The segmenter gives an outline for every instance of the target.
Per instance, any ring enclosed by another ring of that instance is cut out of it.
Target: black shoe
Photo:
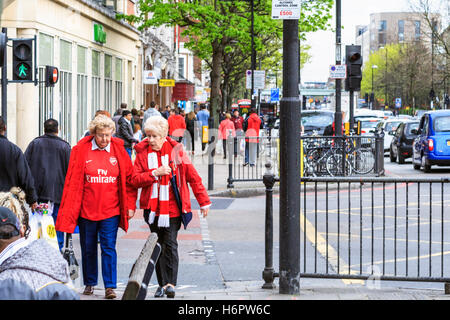
[[[248,165],[250,163],[247,162],[243,164],[244,167]]]
[[[174,298],[175,296],[175,291],[174,287],[170,286],[167,286],[165,290],[165,292],[167,296],[167,298]]]
[[[160,298],[164,297],[165,291],[163,287],[158,287],[154,295],[155,298]]]

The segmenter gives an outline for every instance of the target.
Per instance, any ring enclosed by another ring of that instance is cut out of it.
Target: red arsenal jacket
[[[87,136],[79,141],[77,145],[73,147],[70,158],[68,170],[66,176],[61,203],[56,223],[56,230],[69,233],[73,233],[81,212],[81,206],[83,199],[83,190],[85,175],[85,167],[87,154],[92,145],[93,136]],[[123,145],[123,140],[113,137],[111,139],[111,148],[116,156],[120,170],[119,177],[119,196],[120,218],[119,226],[126,232],[128,228],[128,210],[135,210],[136,206],[137,190],[130,184],[133,168],[131,161]]]
[[[176,152],[172,152],[173,161],[176,166],[177,183],[182,202],[182,213],[191,212],[190,192],[188,185],[189,184],[200,207],[206,207],[212,204],[200,177],[180,144],[169,137],[166,137]],[[155,179],[148,167],[148,154],[149,146],[148,139],[145,139],[134,147],[137,153],[132,177],[132,181],[135,187],[142,187],[140,198],[140,209],[150,209],[151,187]]]

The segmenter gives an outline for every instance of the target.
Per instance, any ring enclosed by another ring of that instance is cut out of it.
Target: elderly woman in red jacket
[[[190,198],[189,184],[199,204],[203,218],[207,216],[211,203],[209,197],[200,177],[190,161],[181,144],[167,136],[168,132],[168,121],[162,117],[150,117],[143,126],[147,137],[135,147],[137,153],[133,173],[133,184],[143,188],[140,196],[140,208],[144,210],[144,218],[149,225],[151,232],[157,233],[162,250],[156,265],[156,273],[159,286],[155,293],[155,297],[164,297],[165,293],[169,298],[174,298],[178,269],[178,253],[177,234],[182,222],[186,229],[188,217],[192,216]],[[173,184],[176,179],[175,190]]]
[[[116,297],[115,291],[117,276],[117,262],[116,243],[118,228],[122,228],[126,232],[128,228],[128,220],[133,216],[136,205],[137,191],[130,183],[133,169],[131,161],[123,145],[123,140],[112,136],[115,130],[115,123],[108,116],[100,115],[92,120],[89,126],[90,135],[80,140],[76,146],[72,149],[60,207],[56,223],[56,230],[68,233],[73,233],[76,225],[79,225],[83,278],[85,286],[84,295],[91,295],[97,282],[98,273],[97,258],[98,237],[100,241],[102,266],[102,275],[105,287],[105,298],[112,299]]]

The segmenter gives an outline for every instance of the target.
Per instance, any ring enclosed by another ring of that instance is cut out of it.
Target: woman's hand
[[[160,176],[169,175],[171,172],[171,168],[168,166],[162,166],[154,170],[153,173],[156,176]]]
[[[210,207],[202,209],[201,210],[201,211],[203,218],[206,218],[208,214],[209,210]]]
[[[129,209],[128,212],[128,219],[130,219],[134,217],[135,211],[136,210],[133,210]]]

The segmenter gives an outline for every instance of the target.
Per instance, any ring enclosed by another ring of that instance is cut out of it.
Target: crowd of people
[[[60,254],[63,250],[65,235],[79,232],[83,281],[85,286],[83,294],[92,295],[98,283],[98,244],[101,251],[101,269],[106,299],[116,299],[117,263],[116,247],[118,228],[128,231],[128,221],[134,216],[137,204],[144,210],[144,218],[152,232],[157,232],[162,251],[156,265],[156,274],[159,285],[154,297],[174,297],[178,271],[178,253],[177,234],[182,224],[185,229],[192,217],[189,186],[198,202],[202,216],[207,217],[211,202],[200,178],[189,157],[195,153],[195,138],[200,137],[203,151],[208,142],[208,129],[211,116],[205,105],[201,103],[199,112],[192,111],[186,114],[184,110],[167,106],[161,110],[154,101],[146,110],[128,109],[125,103],[111,116],[107,110],[97,110],[84,135],[72,149],[69,143],[58,137],[59,125],[57,120],[49,119],[44,122],[44,134],[34,139],[27,147],[24,153],[6,138],[6,124],[0,116],[0,228],[0,300],[15,297],[21,299],[78,299],[70,283],[67,263],[57,251],[42,239],[32,241],[27,239],[30,232],[29,219],[39,204],[48,203],[51,208]],[[251,109],[245,119],[237,111],[221,114],[218,136],[223,142],[224,159],[226,155],[227,138],[245,137],[245,164],[255,165],[259,131],[263,125],[255,110]],[[36,256],[48,251],[44,262]],[[16,296],[10,294],[11,290],[15,290]],[[29,259],[25,264],[21,259]],[[138,201],[138,188],[141,192]]]

